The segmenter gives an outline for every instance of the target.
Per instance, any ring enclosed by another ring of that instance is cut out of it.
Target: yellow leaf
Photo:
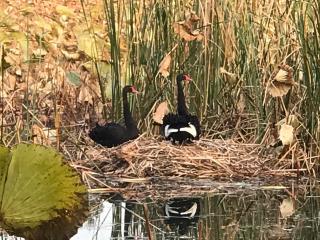
[[[171,61],[172,58],[171,58],[170,54],[169,54],[165,56],[159,65],[159,71],[163,77],[167,77],[169,76],[169,72]]]
[[[288,199],[284,199],[279,207],[280,208],[280,212],[283,218],[287,218],[291,216],[294,212],[295,211],[294,208],[294,202],[292,198],[286,198]]]
[[[50,25],[48,22],[49,21],[39,16],[34,20],[34,23],[39,27],[50,32],[52,31],[51,23]]]
[[[56,8],[56,12],[60,14],[61,15],[65,15],[69,17],[75,16],[75,14],[73,10],[65,6],[61,5],[57,5]]]
[[[282,141],[283,145],[290,145],[294,140],[294,128],[290,125],[286,124],[282,124],[279,133],[279,139]]]
[[[153,119],[156,123],[161,124],[163,124],[163,117],[169,112],[168,105],[167,101],[163,101],[165,102],[160,103],[153,115]]]

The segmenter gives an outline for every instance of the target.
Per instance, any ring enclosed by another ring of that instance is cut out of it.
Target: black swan
[[[127,141],[137,138],[139,135],[139,131],[130,111],[129,105],[127,97],[127,93],[138,93],[134,86],[127,85],[123,89],[122,93],[123,103],[123,112],[125,123],[125,127],[117,123],[111,122],[113,123],[108,123],[101,127],[98,123],[89,133],[89,137],[97,143],[107,147],[113,147],[121,144]]]
[[[166,139],[171,140],[174,144],[177,140],[181,145],[185,141],[190,141],[194,139],[198,139],[201,132],[199,120],[198,120],[197,116],[191,115],[189,114],[186,106],[184,93],[183,90],[182,81],[189,81],[192,79],[188,75],[184,74],[179,74],[176,79],[177,83],[178,91],[178,103],[177,114],[170,113],[164,116],[163,121],[163,132]]]

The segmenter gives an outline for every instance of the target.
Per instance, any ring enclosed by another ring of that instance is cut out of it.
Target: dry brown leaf
[[[180,36],[180,37],[186,41],[192,41],[197,39],[197,35],[193,35],[191,32],[191,30],[185,23],[185,21],[181,21],[183,22],[177,22],[173,24],[174,32]]]
[[[87,102],[91,104],[93,103],[92,101],[92,97],[88,88],[89,87],[83,86],[81,86],[78,98],[78,102],[80,103],[84,103]]]
[[[272,97],[281,97],[287,94],[291,88],[292,85],[290,84],[283,83],[275,81],[271,82],[269,82],[267,86],[268,91]]]
[[[160,103],[156,110],[153,114],[153,118],[154,122],[158,123],[159,124],[163,124],[163,117],[168,113],[169,113],[168,105],[167,101],[163,101],[165,102]]]
[[[287,122],[286,118],[281,119],[280,121],[276,123],[276,126],[280,126],[286,123],[286,122],[290,125],[295,129],[297,129],[300,125],[300,121],[299,121],[297,116],[292,114],[290,116],[289,114],[288,120]]]
[[[229,80],[230,85],[231,84],[235,84],[237,81],[237,75],[234,73],[229,72],[222,67],[221,66],[219,70],[221,75],[222,74],[223,74],[227,76],[227,78],[225,79]]]
[[[80,58],[80,54],[78,48],[78,43],[77,39],[75,35],[72,31],[65,31],[60,37],[61,48],[60,49],[64,56],[69,60],[77,60]]]
[[[280,97],[286,95],[291,88],[295,83],[293,79],[293,68],[285,64],[280,66],[278,71],[274,73],[271,77],[271,79],[267,84],[267,89],[269,93],[270,93],[272,97]]]
[[[198,22],[200,19],[200,17],[193,11],[191,11],[189,16],[188,19],[189,21],[194,22]]]
[[[295,211],[294,208],[294,202],[292,198],[286,198],[288,199],[284,199],[279,207],[280,208],[280,212],[283,218],[287,218],[291,216],[294,212]]]
[[[170,66],[172,58],[171,58],[170,54],[167,54],[162,60],[159,65],[159,71],[163,77],[168,77],[169,75]]]
[[[285,82],[287,81],[288,73],[288,72],[282,69],[281,68],[275,76],[274,79],[277,81],[281,82]]]
[[[279,139],[282,141],[283,145],[289,145],[293,143],[294,139],[294,128],[290,125],[286,124],[282,124],[279,133]]]
[[[8,73],[6,74],[5,75],[5,79],[4,90],[6,91],[10,91],[15,90],[17,81],[17,77],[15,75]]]

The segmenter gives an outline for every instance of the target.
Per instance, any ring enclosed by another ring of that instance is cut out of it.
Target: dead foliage
[[[276,72],[275,71],[271,77],[271,80],[268,82],[267,87],[268,92],[270,93],[272,97],[281,97],[287,94],[291,88],[291,87],[295,85],[295,83],[293,79],[293,68],[285,64],[279,66]]]

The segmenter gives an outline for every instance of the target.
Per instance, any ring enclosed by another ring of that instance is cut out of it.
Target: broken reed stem
[[[152,230],[149,220],[149,213],[147,205],[144,202],[143,207],[145,220],[146,226],[147,231],[149,240],[153,240]]]

